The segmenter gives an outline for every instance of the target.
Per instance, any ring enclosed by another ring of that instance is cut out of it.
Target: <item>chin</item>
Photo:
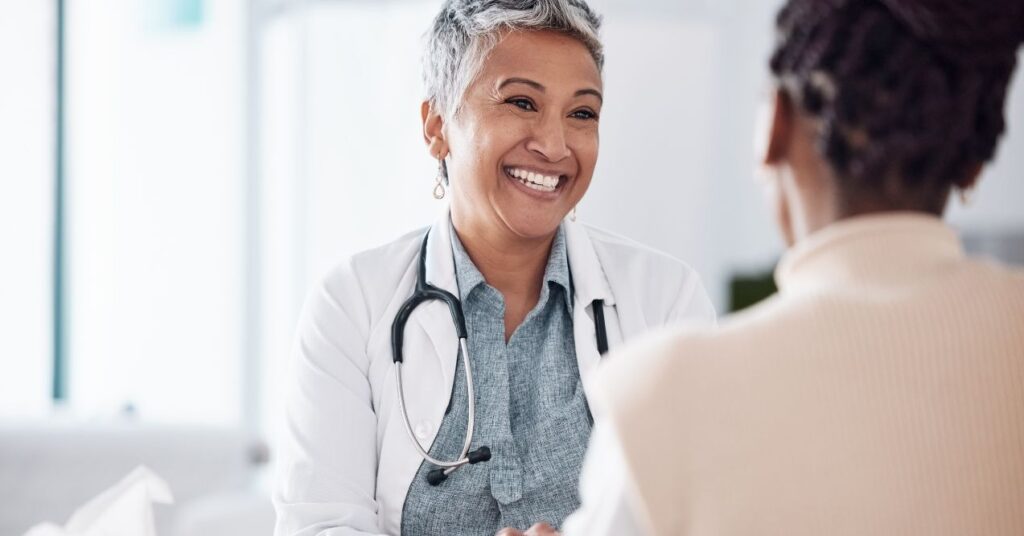
[[[519,237],[536,239],[549,237],[555,232],[567,214],[561,211],[515,210],[499,210],[499,215],[511,232]]]

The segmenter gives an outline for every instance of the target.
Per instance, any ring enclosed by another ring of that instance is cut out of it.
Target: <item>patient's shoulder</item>
[[[813,322],[820,322],[827,308],[818,300],[790,300],[774,296],[740,313],[724,317],[718,326],[674,326],[653,331],[613,351],[602,365],[595,379],[596,388],[612,398],[623,400],[645,398],[647,394],[663,389],[682,389],[691,384],[720,381],[744,369],[750,362],[775,359],[799,344]]]

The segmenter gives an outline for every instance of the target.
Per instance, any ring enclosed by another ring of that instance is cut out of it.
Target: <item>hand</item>
[[[496,534],[496,536],[559,536],[559,533],[547,523],[537,523],[529,528],[525,533],[513,528],[507,528],[503,529]]]

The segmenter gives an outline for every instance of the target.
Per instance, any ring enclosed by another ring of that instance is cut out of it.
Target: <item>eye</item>
[[[520,97],[514,97],[506,100],[505,102],[512,105],[525,111],[536,111],[536,108],[533,102],[526,98]]]
[[[570,116],[577,119],[586,120],[595,120],[598,118],[597,114],[593,111],[589,109],[584,108],[575,111],[570,114]]]

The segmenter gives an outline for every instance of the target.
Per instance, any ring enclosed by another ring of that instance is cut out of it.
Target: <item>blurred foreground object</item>
[[[173,497],[166,482],[144,466],[139,466],[119,482],[89,501],[75,512],[63,528],[49,523],[39,525],[28,531],[25,536],[156,536],[153,512],[153,503],[169,504],[173,503]]]
[[[63,522],[83,503],[139,465],[146,466],[162,477],[174,492],[175,505],[156,509],[154,516],[157,533],[161,536],[269,536],[273,530],[273,510],[266,494],[255,485],[268,454],[264,443],[245,429],[202,426],[158,425],[122,420],[100,422],[56,418],[43,422],[0,422],[0,536],[20,536],[42,520]]]

